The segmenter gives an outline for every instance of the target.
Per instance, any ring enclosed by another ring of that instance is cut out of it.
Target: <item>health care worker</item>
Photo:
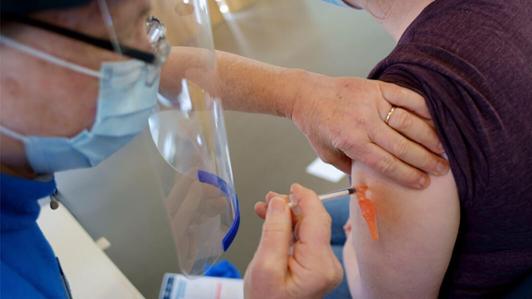
[[[37,200],[46,197],[57,198],[59,193],[53,178],[54,172],[95,166],[140,134],[147,135],[146,158],[152,159],[152,173],[159,185],[158,196],[166,208],[180,270],[188,274],[200,274],[229,247],[238,229],[239,213],[226,140],[221,102],[231,109],[272,114],[291,118],[307,137],[321,158],[348,172],[351,159],[359,159],[409,187],[424,188],[429,184],[427,173],[443,175],[449,167],[438,155],[442,149],[431,126],[426,120],[428,114],[419,96],[394,85],[354,78],[332,78],[299,70],[284,69],[213,50],[212,39],[206,0],[111,1],[99,0],[50,0],[46,1],[1,1],[2,20],[0,40],[1,76],[0,142],[1,148],[1,298],[67,298],[69,294],[67,284],[54,253],[36,223],[40,208]],[[290,292],[306,298],[324,291],[330,284],[317,283],[335,281],[339,263],[318,245],[293,252],[294,259],[329,262],[331,271],[297,272],[286,260],[268,257],[254,259],[254,289],[266,291],[248,296],[268,298],[267,287],[284,288],[285,280],[273,280],[269,268],[301,274],[296,284],[304,293]],[[296,185],[293,192],[300,202],[303,219],[298,225],[299,235],[311,244],[327,243],[328,234],[327,217],[313,192]],[[265,231],[275,231],[275,216],[267,218],[271,220]],[[271,212],[287,213],[274,201]],[[266,233],[262,242],[277,241]]]

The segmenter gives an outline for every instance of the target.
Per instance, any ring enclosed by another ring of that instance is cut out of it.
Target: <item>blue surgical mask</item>
[[[94,123],[90,129],[84,130],[72,138],[45,136],[25,136],[0,125],[0,132],[24,143],[27,159],[33,170],[38,173],[50,173],[64,170],[96,166],[102,161],[124,146],[146,128],[148,118],[156,107],[159,82],[159,69],[136,60],[103,63],[99,72],[59,59],[48,54],[19,43],[4,36],[0,36],[0,42],[34,56],[87,75],[98,77],[100,81],[96,115]]]

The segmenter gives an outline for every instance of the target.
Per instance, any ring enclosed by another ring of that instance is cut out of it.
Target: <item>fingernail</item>
[[[302,185],[295,183],[291,185],[290,190],[291,193],[295,192],[302,187],[300,186]]]
[[[280,197],[276,197],[272,198],[269,204],[268,210],[268,214],[275,214],[282,213],[284,212],[286,208],[286,204],[285,200]]]
[[[273,197],[278,196],[280,195],[278,194],[270,191],[270,192],[267,193],[265,197],[265,200],[268,204],[269,202]]]
[[[437,168],[436,170],[438,175],[442,175],[446,174],[446,173],[448,169],[447,164],[443,163],[438,163]]]
[[[269,191],[266,195],[266,198],[268,198],[280,195],[278,193],[273,191]]]
[[[425,188],[428,182],[428,181],[427,177],[423,176],[419,179],[417,187],[420,189],[421,189]]]
[[[290,194],[288,197],[288,199],[289,203],[293,206],[298,206],[299,204],[299,198],[293,194]]]
[[[288,196],[289,202],[294,204],[297,205],[299,200],[295,193],[296,193],[300,186],[300,185],[295,183],[290,186],[289,196],[288,194]]]

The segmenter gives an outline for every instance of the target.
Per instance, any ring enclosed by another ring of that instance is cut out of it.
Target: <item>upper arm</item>
[[[353,163],[352,174],[353,185],[365,184],[369,187],[367,197],[372,200],[377,210],[377,220],[380,240],[372,240],[365,222],[361,215],[356,196],[351,201],[350,210],[352,230],[348,237],[344,252],[350,288],[355,298],[436,298],[451,257],[458,230],[460,219],[460,208],[456,184],[451,172],[442,177],[432,177],[432,183],[428,188],[422,191],[407,189],[400,186],[359,163]]]

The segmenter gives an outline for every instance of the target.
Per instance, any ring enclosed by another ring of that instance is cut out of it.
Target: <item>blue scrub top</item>
[[[48,196],[56,190],[55,181],[51,178],[45,181],[29,180],[7,175],[0,174],[0,212],[1,234],[0,244],[1,248],[0,297],[4,299],[13,298],[68,298],[67,293],[61,273],[60,267],[53,251],[36,222],[40,209],[38,199]]]

